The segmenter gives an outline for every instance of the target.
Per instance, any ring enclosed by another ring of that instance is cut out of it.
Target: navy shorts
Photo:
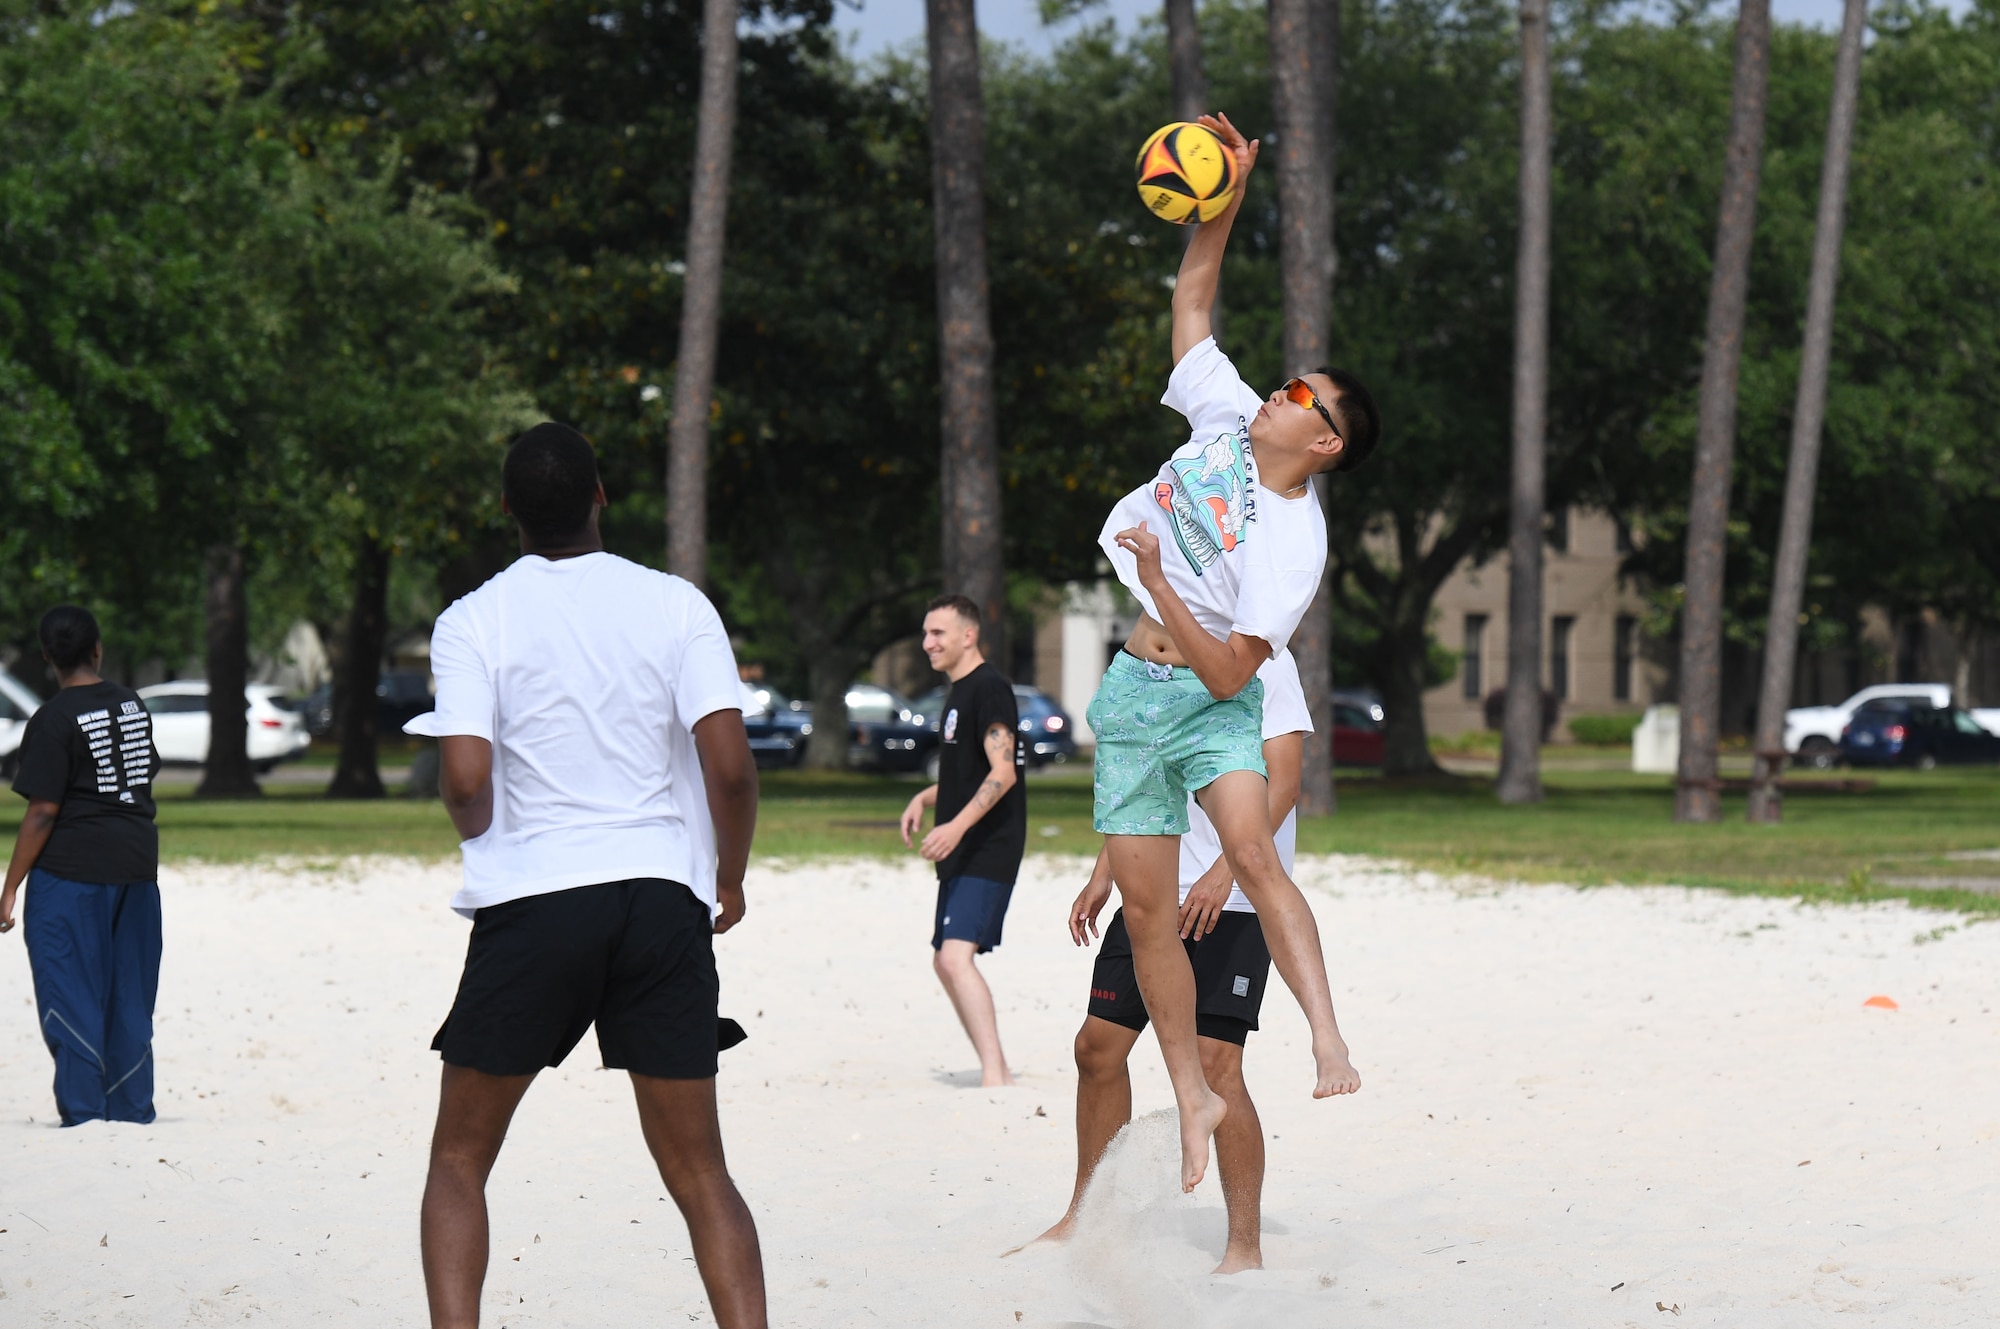
[[[1242,1046],[1256,1028],[1271,960],[1256,914],[1225,911],[1218,916],[1216,927],[1199,941],[1183,940],[1195,975],[1198,1036]],[[1150,1020],[1137,983],[1129,935],[1120,908],[1106,928],[1093,972],[1088,1014],[1135,1031],[1143,1031]]]
[[[945,940],[973,941],[978,953],[988,952],[1000,944],[1005,916],[1014,884],[968,875],[961,875],[939,883],[932,948],[940,949]]]

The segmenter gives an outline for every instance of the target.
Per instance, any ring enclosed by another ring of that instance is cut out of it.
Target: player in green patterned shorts
[[[1178,929],[1177,857],[1191,792],[1214,823],[1232,873],[1261,918],[1274,963],[1309,1019],[1316,1070],[1315,1097],[1355,1092],[1360,1083],[1336,1023],[1316,922],[1305,900],[1278,860],[1268,816],[1258,668],[1287,643],[1318,590],[1328,541],[1313,476],[1353,468],[1373,452],[1380,417],[1364,385],[1346,372],[1325,367],[1289,381],[1267,399],[1247,388],[1209,333],[1223,251],[1244,191],[1239,184],[1235,204],[1199,229],[1185,253],[1173,298],[1173,369],[1163,401],[1187,417],[1191,434],[1153,480],[1130,493],[1113,509],[1098,542],[1145,613],[1111,666],[1086,715],[1097,740],[1095,826],[1105,836],[1131,939],[1136,977],[1163,1052],[1179,1111],[1185,1189],[1193,1189],[1206,1170],[1210,1138],[1226,1107],[1203,1078],[1196,1038],[1194,980]],[[1245,182],[1257,152],[1224,118],[1202,118],[1237,158]]]

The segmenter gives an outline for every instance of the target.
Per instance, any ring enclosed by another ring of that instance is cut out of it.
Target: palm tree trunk
[[[1542,668],[1542,612],[1551,222],[1551,169],[1552,104],[1548,0],[1521,0],[1519,15],[1521,50],[1520,228],[1517,245],[1516,333],[1512,433],[1508,655],[1502,757],[1495,791],[1503,805],[1541,802],[1539,751],[1543,734]]]
[[[1339,14],[1338,0],[1270,0],[1268,19],[1279,196],[1285,373],[1305,373],[1329,359],[1331,307],[1336,266],[1334,233]],[[1333,812],[1331,622],[1333,592],[1330,560],[1319,590],[1291,642],[1316,734],[1306,743],[1298,808],[1302,816]],[[1322,476],[1313,487],[1321,503],[1327,502],[1331,478]]]
[[[1168,45],[1172,114],[1176,121],[1193,121],[1208,110],[1202,45],[1195,0],[1165,0],[1164,6]],[[1211,305],[1211,333],[1220,345],[1223,339],[1222,287],[1219,279]],[[1184,245],[1192,242],[1198,227],[1184,227]]]
[[[1742,0],[1736,35],[1731,124],[1726,156],[1699,395],[1696,454],[1688,517],[1680,666],[1680,744],[1675,821],[1714,822],[1720,819],[1718,767],[1724,573],[1741,349],[1765,120],[1770,27],[1769,0]]]
[[[983,653],[1005,672],[1008,666],[993,344],[989,313],[983,184],[984,127],[975,0],[926,0],[929,61],[942,413],[941,500],[943,581],[946,591],[968,595],[981,608]]]
[[[700,586],[705,586],[707,539],[706,491],[708,436],[717,352],[738,64],[738,0],[705,0],[702,74],[678,358],[669,435],[668,482],[668,570]]]
[[[1782,794],[1776,783],[1787,761],[1783,746],[1784,718],[1793,687],[1800,610],[1803,599],[1828,382],[1832,328],[1844,221],[1844,207],[1858,94],[1866,0],[1846,0],[1829,115],[1800,371],[1769,616],[1754,744],[1755,756],[1747,819],[1775,823],[1782,819]]]
[[[217,544],[207,549],[205,613],[209,740],[203,776],[195,794],[199,798],[251,798],[261,793],[247,751],[248,624],[245,562],[242,548],[233,544]]]
[[[378,685],[387,630],[386,605],[390,552],[372,537],[364,535],[357,549],[353,597],[344,629],[339,671],[335,678],[334,713],[339,745],[338,765],[326,791],[329,798],[368,799],[384,797],[385,791],[379,772]]]
[[[1202,46],[1195,0],[1165,0],[1165,19],[1168,37],[1172,104],[1174,118],[1179,121],[1192,121],[1208,110]]]

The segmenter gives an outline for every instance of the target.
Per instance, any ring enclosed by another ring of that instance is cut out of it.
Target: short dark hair
[[[537,544],[558,543],[580,534],[588,526],[599,478],[596,456],[588,438],[569,426],[547,421],[522,433],[510,446],[503,465],[503,489],[509,509],[522,530]]]
[[[44,655],[59,673],[66,674],[89,662],[93,652],[101,640],[100,628],[94,616],[88,610],[74,605],[64,604],[53,607],[44,614],[39,623],[38,636]]]
[[[1326,469],[1335,472],[1352,471],[1364,463],[1374,452],[1379,442],[1381,427],[1379,410],[1371,393],[1356,375],[1344,369],[1324,366],[1312,371],[1329,379],[1336,385],[1337,397],[1332,405],[1344,445],[1334,465]]]
[[[981,624],[982,616],[978,605],[970,598],[962,594],[954,594],[941,595],[933,599],[926,605],[925,614],[947,609],[954,611],[967,623],[976,627]]]

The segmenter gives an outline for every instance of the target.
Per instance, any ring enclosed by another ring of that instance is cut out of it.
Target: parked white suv
[[[18,763],[18,752],[28,719],[40,706],[40,700],[32,690],[6,671],[0,669],[0,774],[11,778]]]
[[[1879,699],[1918,701],[1938,708],[1951,704],[1951,688],[1944,684],[1887,684],[1864,688],[1838,705],[1794,708],[1786,712],[1784,746],[1798,764],[1820,770],[1832,769],[1840,760],[1839,740],[1854,711],[1867,702]]]
[[[181,680],[139,689],[139,695],[151,715],[154,742],[164,763],[205,763],[209,748],[208,686],[206,680]],[[247,751],[256,770],[265,773],[280,762],[304,754],[311,740],[296,704],[276,686],[255,683],[246,687],[248,729]]]

